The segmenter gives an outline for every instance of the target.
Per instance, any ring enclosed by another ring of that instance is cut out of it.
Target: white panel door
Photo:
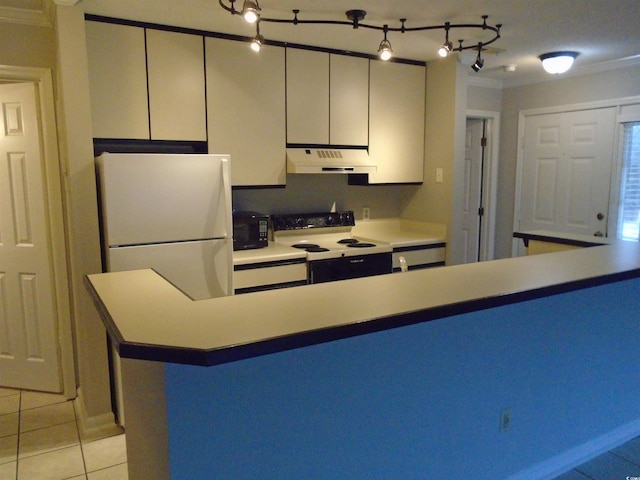
[[[464,193],[462,217],[462,230],[461,234],[464,241],[464,256],[463,263],[477,262],[479,258],[480,219],[481,195],[483,160],[483,149],[482,144],[484,125],[484,119],[468,119],[466,125],[464,183]]]
[[[588,235],[606,235],[614,141],[615,108],[604,108],[591,110],[532,116],[526,116],[520,206],[520,231],[543,230]]]
[[[42,159],[40,147],[35,85],[30,83],[0,85],[0,347],[0,385],[8,387],[61,392],[60,358],[58,352],[57,320],[46,203]]]

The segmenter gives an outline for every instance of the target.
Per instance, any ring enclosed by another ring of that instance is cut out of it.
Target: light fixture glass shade
[[[245,0],[243,5],[242,14],[245,20],[249,23],[255,23],[259,18],[260,12],[260,8],[256,0]]]
[[[560,74],[569,70],[578,54],[577,52],[554,52],[541,55],[539,57],[546,72],[552,74]]]
[[[390,59],[392,57],[393,51],[390,43],[388,40],[384,39],[380,44],[378,51],[378,52],[380,59],[385,61]]]
[[[253,38],[250,45],[251,49],[256,52],[260,52],[261,49],[264,42],[264,37],[261,35],[257,35],[257,36]]]
[[[447,57],[452,50],[452,46],[451,42],[446,41],[439,49],[438,52],[439,56],[443,58]]]

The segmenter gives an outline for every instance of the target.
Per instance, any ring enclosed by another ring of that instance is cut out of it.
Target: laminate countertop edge
[[[622,242],[611,245],[570,251],[402,273],[197,301],[192,301],[151,269],[88,275],[84,280],[110,337],[121,357],[162,362],[211,366],[415,324],[640,277],[640,245],[634,242]],[[326,312],[326,306],[343,305],[339,312]],[[327,301],[334,294],[335,301]]]

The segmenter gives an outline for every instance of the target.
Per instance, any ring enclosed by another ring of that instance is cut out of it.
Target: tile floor
[[[555,480],[626,480],[632,478],[640,478],[640,437],[636,437],[628,442],[583,464],[568,472],[556,478]]]
[[[128,480],[124,434],[98,439],[89,439],[81,438],[77,425],[73,403],[59,395],[0,388],[0,480]]]

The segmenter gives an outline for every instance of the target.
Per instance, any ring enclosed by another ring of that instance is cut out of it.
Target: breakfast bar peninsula
[[[629,241],[605,246],[480,263],[423,270],[194,301],[150,269],[89,275],[86,280],[110,337],[122,358],[129,479],[444,479],[472,477],[477,480],[550,478],[640,433],[640,320],[640,245]]]

